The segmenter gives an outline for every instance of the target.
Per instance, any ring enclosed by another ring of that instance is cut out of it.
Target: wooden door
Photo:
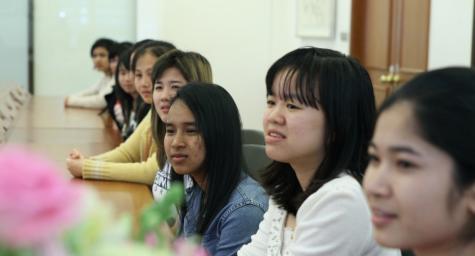
[[[378,106],[391,92],[413,76],[427,69],[430,0],[353,0],[352,7],[352,24],[350,53],[355,57],[367,68],[374,84],[376,100]]]

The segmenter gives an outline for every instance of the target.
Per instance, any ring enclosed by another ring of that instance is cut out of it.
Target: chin
[[[396,237],[394,237],[394,234],[388,234],[392,237],[388,237],[388,235],[381,232],[375,232],[374,235],[374,237],[377,243],[382,246],[384,247],[391,248],[408,248],[408,245]]]
[[[266,155],[272,160],[284,163],[288,163],[288,157],[285,153],[276,151],[272,149],[269,149],[266,145]]]

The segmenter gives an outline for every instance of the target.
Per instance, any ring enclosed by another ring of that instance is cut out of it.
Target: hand
[[[83,165],[84,160],[82,159],[75,159],[70,158],[66,159],[67,168],[71,174],[75,177],[82,177]]]
[[[80,151],[76,149],[73,149],[69,155],[70,160],[71,159],[78,160],[83,160],[84,158],[84,157]]]
[[[67,97],[69,96],[65,97],[64,102],[64,107],[67,108],[68,106],[68,101],[69,97]]]

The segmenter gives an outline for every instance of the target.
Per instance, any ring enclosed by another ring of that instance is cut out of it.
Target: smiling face
[[[383,112],[378,119],[373,138],[369,148],[370,160],[364,179],[364,186],[372,212],[372,221],[375,228],[375,237],[378,242],[386,246],[398,248],[413,248],[416,252],[431,251],[440,251],[457,243],[458,236],[468,219],[468,200],[466,195],[457,192],[454,181],[454,161],[448,154],[424,140],[420,135],[417,123],[413,116],[412,105],[406,102],[402,102],[395,105]]]
[[[187,82],[180,71],[176,68],[172,67],[165,70],[162,75],[158,78],[154,85],[153,98],[153,103],[156,110],[161,120],[164,122],[166,121],[170,108],[170,103],[173,97],[175,97],[177,92],[179,88],[183,87]]]
[[[144,101],[148,104],[152,104],[152,82],[151,77],[153,66],[158,58],[150,53],[146,53],[139,57],[137,61],[135,70],[134,83],[137,91]]]
[[[267,106],[263,120],[263,124],[265,135],[265,147],[266,153],[272,160],[291,164],[294,169],[310,170],[314,171],[322,160],[325,153],[324,149],[325,145],[325,117],[322,108],[318,109],[299,103],[293,96],[294,100],[285,100],[282,94],[284,83],[285,72],[280,72],[274,80],[272,87],[273,95],[267,96]],[[291,81],[291,88],[295,88],[295,82]]]
[[[205,178],[205,172],[202,168],[205,157],[205,146],[201,135],[196,126],[195,119],[191,111],[181,100],[176,100],[169,110],[168,118],[166,122],[166,132],[164,142],[165,151],[168,158],[176,173],[182,175],[187,174],[191,175],[198,184],[203,185]]]

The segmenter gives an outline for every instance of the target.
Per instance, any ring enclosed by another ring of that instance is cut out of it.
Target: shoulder
[[[244,209],[254,208],[259,211],[265,212],[268,207],[268,197],[264,190],[255,180],[250,177],[246,175],[246,177],[242,179],[232,194],[225,208],[225,212],[223,214],[223,218],[235,211],[241,208],[246,208]]]
[[[356,179],[349,175],[343,175],[328,182],[317,191],[308,197],[299,208],[298,215],[307,212],[317,212],[327,210],[330,212],[345,210],[340,213],[345,213],[356,217],[369,218],[369,211],[362,187]]]

